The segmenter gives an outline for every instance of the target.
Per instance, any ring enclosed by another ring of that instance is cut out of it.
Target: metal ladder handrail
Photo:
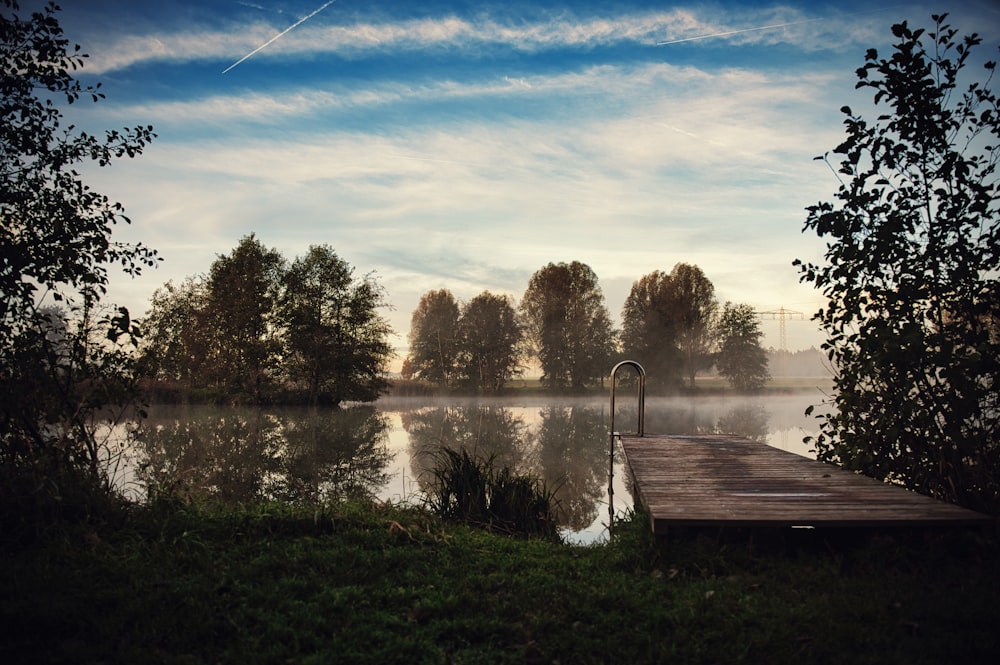
[[[630,366],[636,370],[638,377],[638,419],[636,435],[640,437],[644,436],[644,406],[645,384],[645,370],[638,362],[631,360],[625,360],[615,365],[611,372],[610,381],[610,419],[609,442],[608,491],[609,520],[608,527],[610,541],[613,535],[614,509],[614,490],[613,486],[615,441],[616,437],[620,438],[620,434],[615,430],[615,403],[616,377],[619,370],[624,366]]]

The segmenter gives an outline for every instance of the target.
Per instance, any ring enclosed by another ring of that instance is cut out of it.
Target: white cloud
[[[270,93],[227,94],[183,101],[108,107],[104,118],[140,118],[161,128],[162,138],[136,163],[98,175],[94,188],[124,202],[137,224],[122,235],[159,248],[167,259],[162,269],[122,288],[138,312],[158,284],[207,270],[216,253],[227,252],[250,231],[291,258],[315,243],[329,243],[362,274],[377,269],[397,309],[390,318],[403,335],[419,295],[432,288],[450,288],[463,299],[487,289],[519,296],[533,271],[550,261],[580,260],[589,263],[602,279],[612,314],[617,315],[633,279],[684,260],[702,266],[723,299],[813,310],[816,296],[797,282],[791,259],[816,256],[817,239],[800,235],[803,207],[833,192],[832,176],[810,158],[840,141],[838,107],[853,84],[851,69],[834,74],[724,67],[712,70],[661,62],[627,66],[599,65],[547,75],[493,73],[481,80],[382,81],[359,89],[334,79],[322,89],[290,86]],[[653,34],[642,19],[615,22],[554,20],[517,29],[490,24],[491,34],[471,36],[473,22],[423,22],[407,34],[389,26],[355,26],[336,48],[495,39],[524,48],[615,39],[645,39]],[[450,111],[442,122],[433,114],[414,115],[412,126],[392,122],[365,131],[342,127],[339,114],[363,114],[440,103]],[[183,42],[190,58],[211,47],[227,58],[270,36],[268,26],[259,26],[219,46],[205,35]],[[669,12],[670,28],[684,33],[717,28],[682,12]],[[488,102],[493,114],[463,112],[464,101]],[[144,56],[117,51],[117,68]],[[527,101],[540,110],[534,114],[520,113]],[[160,54],[185,50],[167,43]]]
[[[488,100],[497,108],[516,107],[526,101],[547,105],[549,124],[564,125],[560,115],[573,115],[581,125],[601,125],[588,133],[596,138],[592,141],[584,137],[584,147],[603,140],[616,143],[596,148],[601,154],[615,149],[642,169],[657,161],[718,162],[734,160],[734,156],[789,150],[798,146],[803,135],[786,126],[798,107],[797,119],[806,124],[837,78],[826,75],[768,75],[737,69],[712,72],[660,63],[629,67],[597,66],[577,71],[520,78],[516,85],[502,78],[461,83],[447,80],[422,83],[386,82],[363,88],[330,85],[330,89],[288,88],[269,94],[220,95],[199,99],[112,107],[104,116],[120,121],[137,117],[158,127],[175,127],[181,132],[198,132],[200,128],[225,128],[223,134],[233,135],[243,129],[247,134],[279,127],[284,139],[306,120],[309,134],[331,132],[339,113],[373,113],[406,105]],[[407,151],[394,146],[396,157],[431,161],[442,158],[438,153]],[[422,131],[434,132],[433,117],[424,114],[414,119]],[[562,151],[554,141],[544,141],[537,149]],[[469,162],[469,151],[453,161]],[[544,127],[545,118],[534,123]],[[473,125],[478,116],[470,114]]]
[[[382,134],[343,132],[330,125],[311,125],[309,134],[252,137],[249,132],[183,144],[168,138],[158,163],[178,178],[187,173],[201,181],[253,182],[260,192],[283,191],[320,182],[351,189],[355,198],[369,195],[378,203],[362,213],[366,219],[395,218],[422,209],[429,215],[446,208],[499,209],[524,203],[526,191],[540,208],[585,207],[593,217],[649,214],[663,204],[652,190],[660,186],[664,172],[687,172],[680,182],[699,177],[713,196],[726,196],[724,177],[795,178],[802,170],[785,159],[789,154],[810,156],[830,145],[837,129],[819,133],[806,111],[791,125],[781,106],[798,103],[827,86],[828,79],[771,79],[726,72],[715,76],[661,64],[632,69],[596,68],[587,72],[532,79],[532,93],[540,96],[565,87],[581,98],[601,89],[610,97],[627,99],[640,88],[646,96],[627,116],[601,116],[564,126],[558,119],[490,121],[468,118],[442,126]],[[197,121],[229,126],[234,119],[270,117],[268,124],[284,127],[323,104],[325,93],[299,91],[277,97],[254,95],[241,98],[222,97],[181,104],[122,109],[120,114],[190,124]],[[442,85],[456,95],[502,94],[481,83],[462,90],[450,83]],[[673,202],[698,208],[697,194]],[[441,90],[430,87],[417,94],[436,96]],[[395,94],[388,89],[374,95],[379,100]],[[650,81],[659,81],[660,91],[651,94]]]
[[[310,86],[295,83],[299,70],[288,66],[289,80],[278,87],[265,77],[221,75],[223,69],[288,27],[298,18],[290,15],[227,27],[146,28],[129,32],[127,11],[106,19],[101,33],[78,36],[93,55],[86,68],[143,101],[162,95],[188,95],[175,100],[72,106],[78,126],[152,123],[162,135],[140,159],[87,176],[95,189],[125,203],[135,225],[115,230],[117,240],[140,240],[162,252],[165,264],[136,281],[114,280],[111,297],[141,313],[157,285],[208,270],[213,259],[251,232],[292,259],[311,244],[328,243],[361,274],[376,270],[397,310],[389,314],[396,331],[405,336],[413,306],[428,289],[449,288],[465,300],[485,289],[520,297],[532,272],[551,261],[582,260],[600,276],[610,310],[616,317],[634,279],[682,261],[698,264],[714,282],[720,299],[811,312],[820,304],[816,292],[799,283],[791,259],[819,257],[823,242],[801,232],[805,206],[833,195],[837,182],[824,166],[810,159],[841,141],[839,105],[853,102],[853,70],[866,47],[885,43],[897,10],[850,14],[824,8],[826,18],[781,5],[735,11],[724,2],[709,6],[620,15],[536,14],[509,21],[498,15],[338,23],[337,5],[285,35],[240,66],[241,74],[260,57],[300,67]],[[656,43],[726,32],[731,34],[669,47]],[[193,2],[182,21],[208,16],[212,9]],[[904,13],[925,19],[930,12],[908,5]],[[385,63],[406,62],[396,80]],[[750,28],[781,23],[795,24],[761,31]],[[204,78],[205,64],[219,73]],[[434,67],[419,66],[428,54]],[[464,65],[451,71],[450,58]]]
[[[562,125],[558,119],[496,121],[472,118],[435,127],[381,134],[342,131],[326,125],[304,135],[234,135],[188,142],[166,141],[97,188],[125,201],[138,225],[130,232],[163,251],[167,261],[153,285],[206,270],[215,253],[229,251],[243,234],[253,232],[291,258],[313,243],[329,243],[361,272],[377,269],[396,304],[393,323],[404,334],[411,309],[425,290],[447,287],[466,299],[485,288],[519,295],[532,271],[551,261],[585,260],[616,290],[607,292],[609,308],[616,316],[630,281],[654,269],[670,269],[678,260],[699,264],[727,297],[743,301],[791,287],[802,300],[789,262],[813,246],[799,235],[803,207],[831,185],[809,157],[835,141],[837,129],[817,130],[810,111],[791,123],[782,108],[805,103],[830,83],[827,78],[804,79],[742,75],[735,71],[713,74],[663,64],[629,69],[602,67],[579,73],[532,79],[532,95],[565,88],[583,96],[600,89],[627,100],[635,89],[646,91],[632,114]],[[147,109],[154,116],[210,117],[213,112],[261,117],[250,108],[271,109],[273,123],[283,127],[302,113],[301,106],[255,95],[241,99],[210,99],[191,104]],[[454,95],[501,94],[482,84],[464,90],[444,84]],[[314,92],[297,91],[307,108]],[[432,87],[419,94],[439,93]]]
[[[783,23],[787,27],[743,32],[720,38],[739,45],[788,43],[807,50],[835,49],[873,37],[856,13],[814,19],[794,9],[780,7],[753,12],[697,14],[692,10],[682,9],[607,17],[583,17],[561,14],[515,24],[499,21],[484,15],[474,20],[450,16],[383,23],[363,21],[347,25],[324,25],[317,19],[291,32],[253,57],[333,54],[349,58],[385,51],[425,51],[429,49],[465,50],[498,47],[525,52],[537,52],[560,48],[590,48],[627,42],[647,44],[653,49],[661,41],[696,37]],[[99,74],[151,61],[233,60],[260,46],[289,26],[258,22],[233,26],[229,31],[209,30],[127,35],[89,47],[98,53],[88,61],[88,71]]]

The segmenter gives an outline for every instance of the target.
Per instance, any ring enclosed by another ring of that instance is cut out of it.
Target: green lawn
[[[346,503],[317,510],[266,505],[234,511],[178,508],[137,508],[124,524],[114,528],[52,528],[30,543],[3,544],[0,662],[125,663],[535,663],[992,663],[999,654],[996,602],[1000,595],[1000,551],[994,535],[963,531],[870,536],[803,532],[677,534],[665,543],[654,543],[641,518],[621,525],[614,545],[580,547],[502,537],[440,522],[421,510]]]

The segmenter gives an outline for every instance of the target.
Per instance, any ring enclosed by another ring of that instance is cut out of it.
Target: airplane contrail
[[[265,48],[286,34],[322,11],[335,2],[337,0],[330,0],[314,11],[296,22],[284,30],[273,37],[263,44],[241,58],[224,70],[222,74],[226,73]]]
[[[750,32],[784,27],[822,20],[821,18],[815,18],[785,23],[762,26],[734,30],[679,39],[674,40],[662,41],[656,43],[657,46],[674,44],[712,38],[721,37]]]

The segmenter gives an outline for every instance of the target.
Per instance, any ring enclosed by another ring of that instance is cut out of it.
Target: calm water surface
[[[516,398],[433,401],[423,398],[383,398],[373,405],[357,405],[338,410],[295,408],[256,409],[196,406],[153,406],[144,434],[130,459],[127,485],[140,496],[154,483],[181,494],[208,495],[235,502],[268,499],[311,501],[359,493],[395,502],[419,502],[431,476],[429,471],[442,447],[463,448],[543,480],[557,495],[566,540],[579,543],[595,542],[607,537],[608,506],[607,501],[609,401],[605,398]],[[803,415],[806,408],[823,400],[819,390],[779,396],[710,398],[702,397],[647,398],[645,413],[646,432],[679,434],[726,433],[742,435],[801,455],[812,456],[802,437],[816,435],[816,419]],[[619,450],[615,457],[615,514],[632,507],[632,497]],[[617,396],[615,429],[633,431],[637,420],[634,396]]]

